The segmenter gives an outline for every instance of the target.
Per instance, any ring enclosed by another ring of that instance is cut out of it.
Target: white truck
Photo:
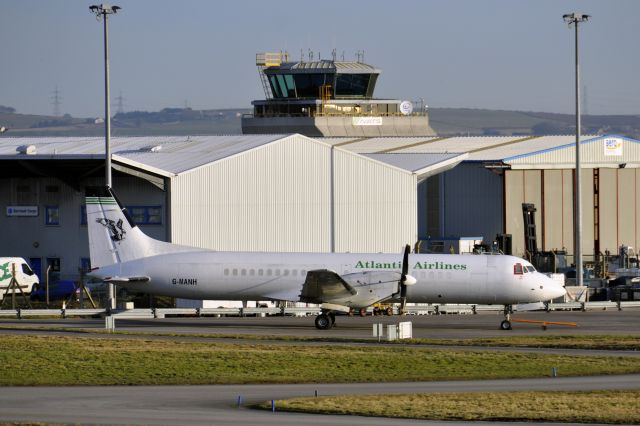
[[[27,294],[31,293],[34,285],[39,284],[39,279],[38,277],[23,258],[15,257],[0,257],[0,302],[3,298],[11,282],[13,268],[15,265],[15,277],[17,282],[24,293]],[[19,290],[16,288],[16,294],[20,294]],[[12,294],[10,289],[7,294],[8,295]]]

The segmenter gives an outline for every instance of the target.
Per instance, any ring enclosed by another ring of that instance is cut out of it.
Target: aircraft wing
[[[104,282],[117,284],[122,283],[128,283],[132,284],[139,283],[144,283],[150,281],[150,277],[146,276],[141,276],[123,277],[115,276],[113,277],[108,277],[103,280]]]
[[[314,270],[308,272],[299,297],[300,302],[313,303],[323,303],[345,298],[356,295],[358,291],[349,284],[339,275],[336,272],[328,270]]]

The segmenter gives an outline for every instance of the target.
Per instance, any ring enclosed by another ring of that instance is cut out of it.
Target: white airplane
[[[378,302],[400,302],[402,312],[407,301],[415,303],[505,304],[505,319],[501,324],[501,329],[510,329],[511,304],[547,301],[565,294],[564,287],[537,271],[529,262],[513,256],[495,255],[410,254],[408,244],[401,258],[398,254],[221,252],[173,244],[150,238],[137,227],[109,187],[87,188],[86,207],[92,270],[89,275],[140,292],[190,299],[263,300],[306,302],[320,305],[322,313],[315,318],[317,329],[329,329],[335,324],[335,313],[364,308]]]

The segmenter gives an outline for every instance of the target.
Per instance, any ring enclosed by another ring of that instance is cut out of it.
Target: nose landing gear
[[[500,327],[501,330],[510,330],[512,329],[511,322],[511,315],[513,312],[512,305],[505,305],[504,310],[504,314],[505,318],[506,319],[501,322]]]

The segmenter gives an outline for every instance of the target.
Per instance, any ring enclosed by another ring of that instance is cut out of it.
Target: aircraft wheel
[[[367,309],[366,308],[362,308],[359,310],[359,314],[361,317],[365,317],[367,313]]]
[[[315,325],[317,329],[323,330],[327,330],[331,328],[332,326],[332,321],[329,315],[323,313],[323,314],[318,315],[315,320]]]
[[[501,322],[500,327],[501,330],[510,330],[512,329],[511,322],[507,320],[505,320]]]

